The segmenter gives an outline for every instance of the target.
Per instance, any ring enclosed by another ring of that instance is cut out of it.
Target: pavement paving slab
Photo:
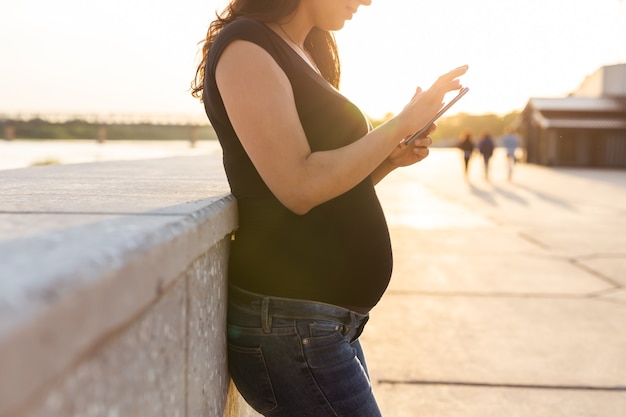
[[[534,294],[539,296],[543,294],[577,295],[582,294],[590,294],[613,288],[612,284],[598,277],[591,267],[578,265],[567,257],[556,256],[538,248],[521,236],[506,232],[500,232],[492,230],[474,230],[471,234],[471,246],[468,246],[469,233],[465,231],[428,231],[420,232],[404,229],[391,229],[394,240],[394,257],[396,261],[394,269],[394,277],[390,286],[391,290],[452,293],[492,294]],[[418,235],[426,241],[414,241],[413,235]],[[569,277],[564,283],[560,276],[563,272]]]
[[[626,334],[623,322],[605,318],[622,314],[625,308],[619,304],[593,299],[498,296],[454,296],[403,294],[395,292],[390,294],[372,314],[368,328],[368,336],[364,336],[369,367],[376,380],[388,380],[409,384],[415,381],[441,381],[503,385],[510,384],[556,386],[626,387]],[[385,339],[376,336],[385,333]]]
[[[427,416],[499,417],[623,417],[626,406],[626,399],[621,392],[601,391],[506,387],[491,386],[487,387],[475,386],[454,386],[442,384],[416,385],[382,384],[378,390],[379,403],[384,416],[404,417]]]

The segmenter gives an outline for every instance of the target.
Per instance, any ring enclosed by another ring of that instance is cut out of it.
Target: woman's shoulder
[[[221,31],[216,40],[216,42],[227,42],[235,40],[243,40],[252,41],[257,43],[268,37],[270,29],[264,24],[251,18],[240,18],[226,25]]]
[[[208,58],[211,70],[214,71],[218,61],[226,48],[232,43],[236,41],[244,41],[252,43],[263,49],[287,74],[291,71],[293,64],[292,59],[289,54],[291,50],[277,34],[265,24],[259,21],[249,18],[240,18],[229,23],[224,27],[216,38],[211,47]]]
[[[273,31],[263,23],[249,18],[240,18],[227,24],[219,33],[211,46],[208,57],[209,70],[214,71],[218,61],[226,48],[232,43],[236,41],[245,41],[253,43],[259,46],[272,55],[276,55],[276,41],[272,37]]]

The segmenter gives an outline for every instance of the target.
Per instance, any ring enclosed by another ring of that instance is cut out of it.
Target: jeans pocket
[[[228,359],[231,376],[238,390],[249,405],[259,413],[264,414],[277,407],[277,403],[261,348],[236,346],[229,342],[228,349]]]
[[[344,327],[341,323],[330,321],[314,321],[306,323],[306,331],[302,333],[302,337],[303,352],[309,366],[313,368],[333,366],[339,362],[343,362],[352,354],[352,350],[343,333]],[[304,330],[305,323],[300,324],[301,331]]]
[[[315,321],[308,324],[309,331],[309,336],[306,338],[310,341],[322,341],[326,339],[332,339],[336,337],[341,335],[341,331],[343,330],[343,326],[341,323],[330,321]]]

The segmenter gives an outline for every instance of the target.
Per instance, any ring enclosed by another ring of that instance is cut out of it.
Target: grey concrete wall
[[[225,317],[226,311],[226,266],[231,231],[236,228],[236,203],[230,194],[221,164],[218,152],[204,156],[141,161],[38,167],[20,170],[0,171],[0,417],[123,416],[254,416],[231,386],[226,364]]]

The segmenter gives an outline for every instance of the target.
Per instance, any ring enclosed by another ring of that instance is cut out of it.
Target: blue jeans
[[[334,416],[357,417],[381,417],[380,412],[373,395],[362,350],[358,338],[369,316],[340,307],[323,303],[267,296],[251,293],[231,286],[229,290],[228,325],[229,365],[231,376],[238,390],[251,407],[267,417],[313,417]]]

